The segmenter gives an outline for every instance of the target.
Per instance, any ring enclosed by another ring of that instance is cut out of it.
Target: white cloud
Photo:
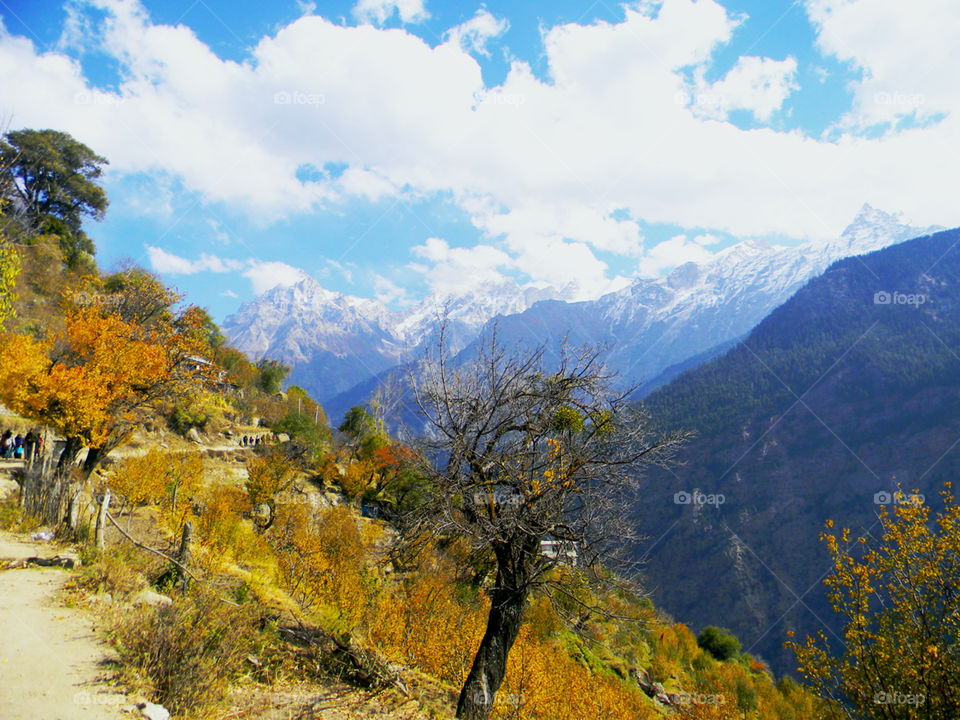
[[[623,279],[616,277],[611,280],[608,276],[606,263],[598,259],[585,243],[565,241],[558,238],[540,238],[530,238],[522,247],[516,260],[516,265],[532,279],[535,284],[550,285],[559,288],[570,285],[576,288],[569,291],[571,300],[580,300],[596,297],[624,284]]]
[[[112,19],[94,29],[77,22],[70,43],[92,44],[119,61],[123,79],[116,93],[91,91],[78,63],[57,52],[39,52],[29,40],[0,32],[0,117],[12,117],[15,126],[63,128],[111,159],[110,173],[162,175],[211,202],[227,203],[261,223],[361,196],[377,200],[401,193],[451,196],[485,234],[477,257],[496,250],[476,272],[517,273],[554,285],[573,278],[594,293],[616,280],[597,252],[644,259],[651,268],[666,262],[645,252],[635,219],[747,236],[836,237],[864,201],[905,213],[918,223],[960,224],[949,157],[960,149],[960,85],[952,79],[960,54],[953,32],[960,20],[960,5],[951,0],[807,0],[822,51],[863,69],[865,79],[853,85],[855,112],[830,140],[767,128],[746,131],[676,99],[690,90],[683,79],[687,68],[702,79],[714,52],[730,40],[738,22],[715,0],[673,0],[624,6],[623,22],[568,23],[543,32],[548,81],[542,81],[522,62],[514,61],[500,86],[486,88],[466,31],[435,47],[402,30],[343,26],[316,16],[302,16],[252,48],[249,62],[221,61],[188,27],[153,25],[137,2],[94,0]],[[732,107],[746,108],[762,120],[776,114],[796,82],[796,63],[789,59],[744,58],[719,82]],[[396,14],[405,22],[426,15],[422,2],[364,2],[356,6],[374,24]],[[867,138],[859,128],[918,110],[924,117],[947,116],[928,126]],[[297,167],[348,163],[341,178],[299,182]],[[439,285],[456,264],[449,258],[430,280]],[[891,93],[888,105],[874,102],[880,91]]]
[[[638,274],[642,276],[656,276],[666,270],[688,262],[701,263],[710,259],[713,254],[704,248],[700,241],[703,236],[690,240],[685,235],[681,234],[659,243],[651,248],[644,255],[638,264]]]
[[[374,289],[374,295],[376,299],[385,304],[390,305],[396,304],[401,306],[409,304],[411,301],[405,289],[379,273],[373,273]]]
[[[229,289],[227,289],[218,294],[222,297],[225,297],[233,299],[237,299],[239,297],[236,293]]]
[[[279,285],[284,286],[292,285],[309,276],[304,270],[279,261],[270,261],[266,262],[253,259],[241,260],[223,258],[205,253],[195,260],[182,257],[155,246],[146,246],[150,266],[153,271],[166,275],[190,275],[203,272],[222,273],[242,271],[241,275],[250,280],[253,292],[257,294],[261,294]],[[219,294],[225,297],[238,297],[229,289]]]
[[[702,246],[707,247],[714,246],[722,241],[722,237],[708,233],[698,235],[693,238],[693,241]]]
[[[378,173],[361,168],[349,167],[344,171],[339,179],[339,186],[343,191],[352,196],[363,197],[371,201],[375,202],[384,197],[393,195],[397,192],[397,188],[389,179]]]
[[[708,85],[701,80],[690,100],[694,111],[706,117],[723,118],[729,111],[740,109],[750,111],[758,121],[769,121],[774,112],[780,110],[784,102],[799,86],[796,80],[797,62],[792,56],[780,61],[762,57],[745,56],[739,58],[736,64],[721,81]]]
[[[425,9],[423,0],[359,0],[353,9],[353,14],[359,21],[381,25],[397,13],[403,23],[418,23],[429,17],[429,13]]]
[[[502,272],[515,266],[514,260],[504,251],[490,245],[479,244],[469,248],[452,248],[445,240],[438,238],[428,238],[423,244],[412,248],[411,254],[427,261],[427,265],[414,263],[409,266],[423,275],[425,280],[433,292],[442,295],[452,294],[480,284],[505,282],[508,277]]]
[[[488,40],[504,33],[508,29],[509,24],[506,18],[497,18],[484,8],[480,8],[471,19],[448,30],[444,37],[457,46],[484,56],[489,54],[486,47]]]
[[[151,268],[157,272],[172,275],[184,274],[188,275],[203,272],[223,273],[241,270],[245,266],[243,262],[229,258],[225,259],[214,255],[204,253],[196,260],[191,260],[176,255],[154,246],[146,246],[147,253]]]
[[[290,286],[308,277],[307,273],[301,269],[279,261],[257,262],[253,264],[241,274],[251,281],[253,292],[258,295],[278,286]]]
[[[906,3],[895,0],[805,0],[807,13],[816,27],[819,46],[826,53],[851,64],[862,71],[863,79],[852,86],[855,96],[855,108],[846,120],[849,125],[859,127],[895,122],[903,117],[916,115],[917,119],[930,119],[942,113],[955,113],[960,103],[960,88],[955,79],[955,70],[960,64],[960,48],[956,41],[960,18],[960,5],[954,0],[922,0]]]
[[[339,278],[344,279],[348,284],[353,284],[353,272],[354,266],[349,263],[342,263],[330,258],[325,258],[326,267],[322,268],[317,277],[328,278],[335,275]]]

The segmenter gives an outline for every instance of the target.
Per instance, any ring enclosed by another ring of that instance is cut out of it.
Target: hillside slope
[[[694,627],[723,616],[748,650],[768,659],[778,671],[793,670],[792,659],[780,647],[789,628],[811,633],[831,623],[820,583],[830,564],[817,539],[827,518],[862,534],[874,528],[877,502],[888,502],[898,483],[918,489],[932,502],[943,482],[956,477],[960,464],[960,231],[951,229],[863,256],[838,261],[765,319],[746,339],[721,357],[685,373],[647,398],[646,404],[666,425],[693,428],[699,433],[682,454],[683,468],[651,476],[637,504],[637,518],[648,535],[646,572],[657,603]],[[697,490],[704,495],[682,505],[690,496]]]

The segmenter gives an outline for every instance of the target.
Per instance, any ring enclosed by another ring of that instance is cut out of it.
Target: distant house
[[[560,563],[576,566],[578,562],[578,546],[576,542],[560,540],[552,537],[548,537],[541,540],[540,547],[540,551],[543,556]]]
[[[225,384],[227,376],[227,371],[217,367],[214,363],[207,359],[199,356],[191,356],[186,356],[186,360],[189,365],[191,371],[197,373],[204,371],[209,371],[211,369],[216,369],[216,375],[215,382],[218,386]]]

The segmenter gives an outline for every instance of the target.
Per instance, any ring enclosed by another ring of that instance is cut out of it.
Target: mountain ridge
[[[455,352],[467,346],[496,318],[503,336],[511,341],[556,344],[563,338],[579,343],[604,342],[613,349],[606,361],[630,383],[647,383],[671,367],[741,337],[774,308],[839,257],[868,252],[926,232],[865,204],[854,220],[835,241],[785,247],[748,239],[725,248],[704,264],[684,263],[659,278],[637,278],[627,287],[592,300],[569,302],[573,288],[523,288],[511,280],[474,286],[459,295],[432,296],[404,310],[392,311],[378,301],[331,292],[310,276],[291,286],[277,287],[241,307],[222,324],[231,343],[256,358],[267,356],[293,366],[289,381],[303,386],[324,403],[398,364],[432,338],[439,318],[447,313],[447,338]]]
[[[907,493],[916,488],[932,503],[944,483],[960,471],[960,250],[950,252],[960,241],[960,229],[917,238],[867,255],[839,260],[763,320],[746,338],[724,354],[684,373],[646,398],[645,406],[665,427],[694,429],[698,434],[681,453],[682,465],[673,472],[653,472],[637,501],[637,520],[657,543],[644,553],[654,601],[681,620],[697,626],[720,614],[750,650],[763,656],[779,672],[792,670],[791,656],[781,648],[785,630],[813,634],[830,615],[820,582],[831,562],[816,538],[828,519],[852,528],[854,538],[875,524],[877,503],[892,495],[901,481]],[[677,492],[724,496],[723,504],[677,504]],[[913,303],[892,301],[893,293],[915,298]]]

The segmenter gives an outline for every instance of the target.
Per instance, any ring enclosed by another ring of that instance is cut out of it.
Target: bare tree
[[[495,331],[480,339],[475,359],[467,364],[453,364],[442,328],[437,341],[410,372],[413,396],[426,421],[423,447],[432,464],[433,494],[417,518],[421,529],[443,537],[457,536],[467,539],[475,552],[490,559],[495,577],[488,591],[491,603],[485,633],[457,702],[457,719],[482,720],[489,716],[506,671],[508,655],[520,629],[523,613],[532,590],[552,583],[550,570],[563,561],[593,568],[609,562],[636,537],[624,505],[636,490],[640,466],[666,463],[685,436],[655,432],[649,416],[628,402],[629,392],[613,391],[613,376],[601,365],[601,348],[561,349],[556,368],[545,368],[543,349],[510,352],[498,342]]]

